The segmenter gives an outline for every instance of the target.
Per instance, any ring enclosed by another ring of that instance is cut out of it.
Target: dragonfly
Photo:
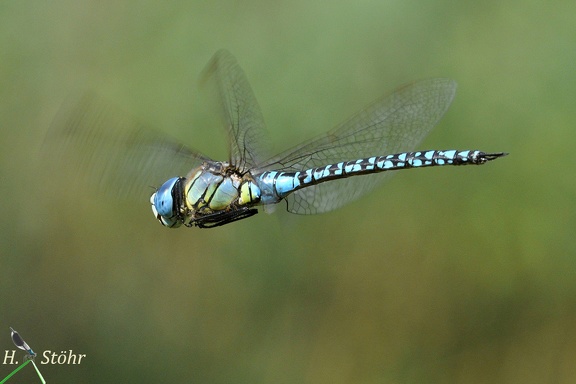
[[[7,380],[27,364],[31,362],[32,363],[37,374],[43,384],[47,383],[46,382],[34,361],[34,360],[37,355],[23,339],[17,331],[10,327],[12,340],[16,347],[23,350],[27,352],[25,356],[25,362],[18,367],[0,382],[3,383]]]
[[[178,140],[127,119],[114,117],[91,96],[85,97],[58,121],[66,138],[66,142],[82,154],[78,166],[106,185],[113,186],[118,194],[146,190],[141,186],[151,182],[161,186],[151,193],[150,202],[154,216],[164,226],[170,228],[186,227],[213,228],[248,218],[258,213],[258,206],[267,210],[284,200],[290,213],[307,215],[331,211],[359,198],[379,186],[397,170],[452,165],[482,165],[508,154],[504,152],[485,152],[478,150],[414,150],[445,113],[455,96],[456,82],[445,78],[436,78],[418,81],[401,87],[370,105],[331,130],[274,156],[268,156],[268,138],[263,116],[247,77],[233,56],[227,50],[220,50],[212,57],[202,75],[203,82],[210,83],[215,90],[228,140],[229,157],[227,161],[215,161]]]
[[[22,338],[17,331],[16,331],[11,327],[10,326],[12,340],[16,347],[23,350],[27,352],[26,358],[31,359],[35,358],[36,354]]]

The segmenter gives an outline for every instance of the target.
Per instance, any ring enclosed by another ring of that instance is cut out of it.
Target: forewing
[[[98,190],[118,197],[138,199],[146,198],[165,181],[174,176],[185,176],[190,169],[209,159],[193,151],[167,135],[148,128],[89,92],[69,99],[64,105],[51,125],[43,147],[44,155],[49,162],[60,167],[72,168],[72,175],[83,185],[96,186]]]
[[[266,157],[265,152],[268,144],[268,140],[263,116],[254,94],[244,73],[233,56],[225,50],[220,50],[212,58],[202,76],[202,82],[212,83],[216,91],[225,125],[229,138],[230,162],[242,171],[246,171],[255,166]]]

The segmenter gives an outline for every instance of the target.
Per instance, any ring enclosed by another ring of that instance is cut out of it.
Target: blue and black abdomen
[[[273,190],[272,196],[264,197],[262,202],[269,202],[278,201],[294,191],[328,181],[355,176],[402,169],[450,165],[480,165],[506,155],[506,153],[487,153],[476,150],[429,150],[427,151],[405,152],[397,154],[370,157],[330,164],[322,167],[313,168],[297,172],[270,171],[262,173],[258,177],[262,189],[268,189],[263,186],[267,186]]]

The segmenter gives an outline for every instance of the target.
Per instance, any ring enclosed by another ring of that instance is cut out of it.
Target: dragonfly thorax
[[[217,222],[221,219],[225,220],[241,218],[249,212],[251,216],[257,212],[248,210],[248,208],[260,203],[261,192],[250,173],[241,174],[235,167],[225,162],[204,162],[202,165],[192,170],[186,178],[175,177],[169,180],[153,194],[151,201],[154,214],[163,225],[173,228],[178,227],[183,224],[187,226],[201,226]]]

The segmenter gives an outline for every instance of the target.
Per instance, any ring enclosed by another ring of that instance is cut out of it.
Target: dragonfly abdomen
[[[262,183],[272,186],[277,197],[281,199],[296,190],[328,181],[355,176],[394,170],[449,165],[480,165],[506,155],[506,153],[487,153],[476,150],[430,150],[426,151],[406,152],[382,156],[375,156],[331,164],[321,167],[313,168],[298,172],[287,172],[271,171],[262,173],[259,178]]]

